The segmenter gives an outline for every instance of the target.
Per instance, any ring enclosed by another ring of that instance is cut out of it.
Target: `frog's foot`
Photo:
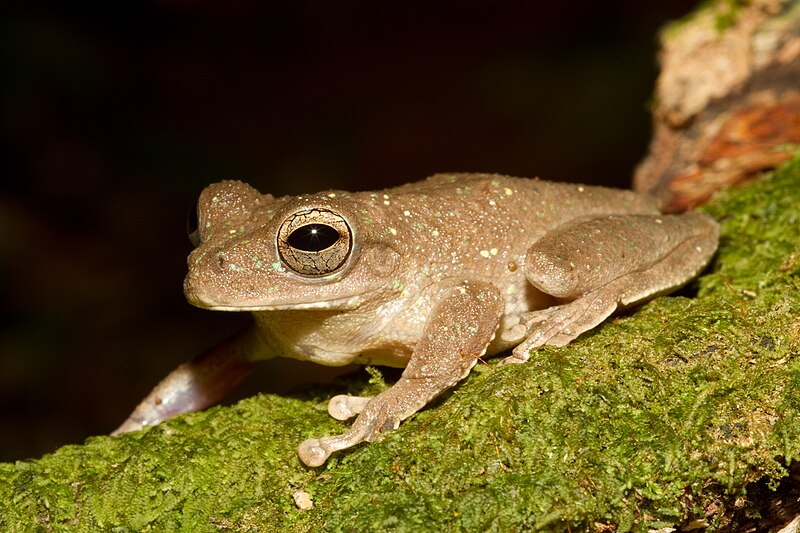
[[[510,327],[502,333],[500,337],[502,341],[511,344],[517,344],[526,338],[529,334],[532,326],[525,319],[534,313],[524,313],[518,317],[518,323]]]
[[[347,397],[344,401],[337,400],[337,405],[344,405],[343,410],[355,408],[362,410],[347,433],[339,435],[308,439],[299,445],[298,455],[302,462],[311,467],[321,466],[333,452],[352,447],[364,441],[371,442],[380,440],[386,432],[393,431],[399,427],[400,422],[418,410],[425,403],[415,401],[411,398],[402,402],[404,386],[397,388],[391,388],[375,397],[371,398]]]
[[[378,440],[382,437],[382,433],[398,429],[402,417],[377,409],[372,409],[372,413],[365,411],[356,420],[350,430],[344,434],[325,437],[308,439],[300,444],[298,448],[298,455],[302,462],[311,467],[318,467],[325,463],[330,455],[334,452],[352,447],[364,441],[370,442]]]
[[[337,395],[330,399],[328,406],[328,413],[334,418],[341,421],[347,420],[362,412],[372,397],[364,397],[345,395]]]
[[[537,334],[536,326],[548,320],[551,315],[565,306],[562,305],[531,312],[523,313],[519,318],[519,323],[514,326],[502,335],[502,340],[509,342],[518,342],[522,340],[522,345],[529,343],[532,345],[523,350],[515,349],[511,355],[500,361],[499,366],[523,363],[529,360],[530,355],[530,351],[534,346],[530,341]]]
[[[302,462],[310,467],[318,467],[324,464],[333,452],[353,446],[358,442],[349,442],[346,434],[336,436],[308,439],[301,443],[298,448],[298,455]]]
[[[521,321],[528,329],[528,337],[513,349],[512,355],[501,361],[500,365],[512,364],[526,362],[530,357],[530,350],[544,345],[559,346],[564,346],[586,331],[590,330],[602,322],[618,308],[618,301],[613,291],[602,289],[597,289],[569,303],[525,314],[521,317]]]

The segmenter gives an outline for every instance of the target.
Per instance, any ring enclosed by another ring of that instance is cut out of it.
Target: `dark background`
[[[340,2],[295,2],[150,0],[126,7],[124,2],[82,9],[62,3],[31,2],[5,8],[0,20],[0,172],[0,461],[26,458],[114,429],[153,385],[171,369],[241,326],[245,316],[196,310],[183,301],[182,284],[189,244],[184,230],[186,215],[203,186],[221,178],[240,177],[266,192],[283,195],[329,188],[370,189],[416,180],[438,171],[483,171],[626,186],[650,139],[647,106],[656,74],[655,35],[660,26],[687,13],[695,1],[647,2],[628,0],[545,2],[516,1]],[[325,379],[327,369],[288,361],[263,364],[238,395],[286,391],[292,383]]]

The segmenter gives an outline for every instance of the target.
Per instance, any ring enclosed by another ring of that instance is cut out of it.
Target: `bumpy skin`
[[[189,257],[185,291],[190,303],[208,309],[253,312],[254,327],[179,368],[158,385],[117,432],[129,431],[213,403],[245,375],[253,361],[282,356],[335,365],[358,363],[406,367],[401,379],[388,390],[373,398],[338,396],[330,401],[329,413],[340,421],[358,415],[349,431],[341,435],[310,439],[299,445],[299,458],[309,466],[321,466],[333,452],[378,438],[466,376],[479,358],[517,346],[503,364],[527,361],[533,348],[547,344],[563,345],[605,320],[611,313],[681,287],[707,264],[717,247],[718,223],[703,214],[661,215],[650,198],[627,191],[484,174],[435,175],[423,181],[383,191],[355,193],[336,191],[276,199],[240,182],[224,181],[204,189],[198,204],[198,230],[192,237],[199,244]]]

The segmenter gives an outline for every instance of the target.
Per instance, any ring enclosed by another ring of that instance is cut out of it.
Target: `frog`
[[[628,190],[492,174],[437,174],[421,181],[372,192],[329,191],[276,198],[240,181],[227,180],[207,186],[200,195],[189,237],[195,247],[189,255],[184,290],[188,303],[207,310],[249,312],[253,319],[248,327],[174,370],[152,390],[114,434],[121,434],[159,423],[177,414],[201,410],[219,400],[249,374],[255,363],[280,356],[332,366],[360,364],[403,368],[396,382],[375,396],[336,395],[328,403],[328,414],[340,421],[355,420],[341,435],[311,437],[299,444],[297,455],[307,467],[322,467],[333,453],[378,440],[466,377],[480,360],[505,353],[496,368],[526,362],[543,346],[562,347],[598,326],[612,315],[678,289],[700,274],[713,257],[718,244],[719,224],[711,217],[696,210],[678,214],[662,214],[654,198]]]

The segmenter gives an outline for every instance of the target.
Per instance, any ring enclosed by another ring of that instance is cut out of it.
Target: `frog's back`
[[[509,276],[521,285],[525,281],[520,266],[529,247],[552,230],[579,218],[617,214],[657,214],[654,199],[628,191],[491,174],[438,174],[421,181],[382,191],[361,193],[358,202],[369,216],[370,226],[383,233],[382,239],[394,247],[401,247],[403,257],[415,261],[415,266],[409,269],[409,276],[414,278],[417,272],[425,272],[426,284],[443,278],[469,276],[475,279],[499,280],[502,285]]]
[[[658,212],[655,199],[629,190],[541,180],[537,178],[522,178],[496,174],[469,173],[461,174],[435,174],[423,180],[382,191],[386,195],[398,197],[411,197],[443,206],[449,203],[451,209],[461,208],[495,213],[499,216],[512,216],[519,219],[529,219],[532,224],[545,226],[562,224],[571,219],[586,216],[608,214],[650,214]]]

